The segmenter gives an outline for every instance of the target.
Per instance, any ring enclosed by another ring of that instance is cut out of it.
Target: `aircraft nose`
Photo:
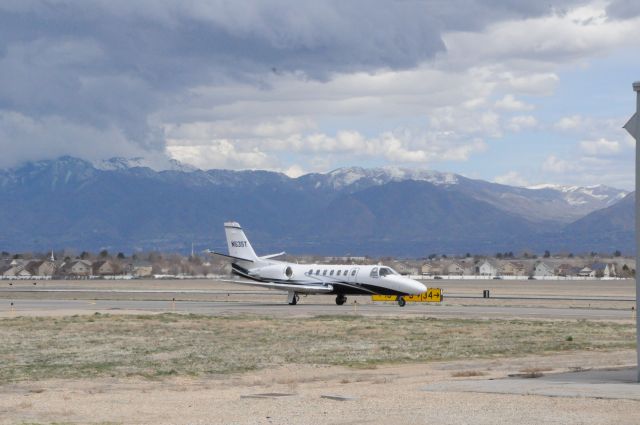
[[[407,287],[407,292],[413,295],[417,295],[426,292],[427,289],[425,285],[419,282],[412,279],[407,278],[403,278],[405,279],[405,283]]]

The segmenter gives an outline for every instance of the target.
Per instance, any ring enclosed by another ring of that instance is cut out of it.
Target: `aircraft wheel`
[[[343,305],[347,300],[346,296],[342,295],[338,295],[335,301],[337,305]]]
[[[404,307],[406,304],[406,302],[404,298],[405,297],[399,296],[397,300],[398,304],[400,307]]]

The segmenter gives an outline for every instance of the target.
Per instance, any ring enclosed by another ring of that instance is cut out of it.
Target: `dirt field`
[[[275,319],[253,316],[220,317],[166,314],[117,316],[103,315],[40,318],[24,317],[0,320],[0,380],[0,423],[204,423],[237,424],[272,423],[506,423],[639,423],[640,403],[633,401],[462,393],[430,393],[420,390],[427,384],[444,380],[501,378],[513,373],[536,374],[582,368],[633,364],[636,355],[632,350],[635,329],[628,323],[576,321],[364,318],[356,316],[327,316],[304,319]],[[322,396],[346,396],[348,400],[340,401]]]
[[[422,316],[362,316],[349,307],[344,316],[292,317],[233,314],[211,315],[138,313],[122,310],[116,315],[92,313],[72,316],[63,310],[29,312],[29,317],[18,317],[20,312],[4,311],[0,323],[0,424],[370,424],[470,424],[640,424],[640,402],[632,400],[524,395],[423,391],[425,385],[468,379],[499,379],[514,374],[532,377],[570,370],[635,365],[635,327],[631,317],[616,321],[523,319],[429,318]],[[144,281],[93,281],[3,282],[0,295],[7,303],[17,295],[25,299],[86,299],[88,313],[97,299],[216,300],[254,302],[258,312],[261,305],[285,303],[283,294],[208,280]],[[487,288],[493,296],[605,297],[605,301],[508,299],[446,298],[444,304],[466,306],[476,305],[602,308],[628,310],[633,303],[608,299],[634,297],[634,281],[437,281],[426,281],[429,286],[442,287],[446,294],[478,296]],[[23,292],[30,288],[69,289],[75,292]],[[333,304],[333,297],[316,296],[312,302]],[[113,289],[150,291],[139,293],[112,293]],[[369,297],[357,297],[358,304],[370,304]],[[207,293],[179,293],[198,289]],[[80,292],[86,288],[100,292]]]
[[[469,360],[356,369],[339,366],[299,365],[277,367],[219,377],[168,377],[152,380],[138,377],[122,378],[58,379],[5,384],[0,387],[0,424],[343,424],[578,424],[640,424],[640,402],[635,401],[471,393],[434,393],[421,390],[425,385],[448,380],[501,378],[513,373],[528,373],[533,370],[548,373],[579,367],[600,367],[604,364],[621,365],[634,363],[635,351],[565,353],[551,356],[530,356],[514,359]],[[325,396],[344,396],[347,400],[339,401]]]

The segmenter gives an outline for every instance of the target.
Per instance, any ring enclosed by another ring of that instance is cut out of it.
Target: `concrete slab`
[[[423,388],[424,391],[435,392],[470,392],[504,394],[535,395],[554,397],[567,397],[640,400],[640,384],[635,381],[636,375],[636,367],[629,368],[604,369],[579,371],[544,375],[538,378],[524,378],[520,377],[488,380],[484,379],[463,380],[442,382],[431,384]]]

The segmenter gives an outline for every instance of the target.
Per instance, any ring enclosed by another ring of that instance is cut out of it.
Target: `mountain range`
[[[626,253],[633,251],[633,194],[603,185],[584,187],[547,185],[525,188],[466,178],[457,174],[395,168],[341,168],[325,174],[314,173],[295,178],[269,171],[200,170],[174,161],[163,171],[147,168],[143,160],[115,158],[94,163],[71,157],[27,163],[19,167],[0,171],[0,193],[5,201],[0,209],[0,248],[7,251],[44,250],[61,248],[86,249],[187,251],[193,242],[197,249],[226,250],[222,222],[234,219],[242,224],[259,254],[283,249],[293,254],[423,256],[433,253],[494,253],[498,251],[611,251],[619,249]]]

